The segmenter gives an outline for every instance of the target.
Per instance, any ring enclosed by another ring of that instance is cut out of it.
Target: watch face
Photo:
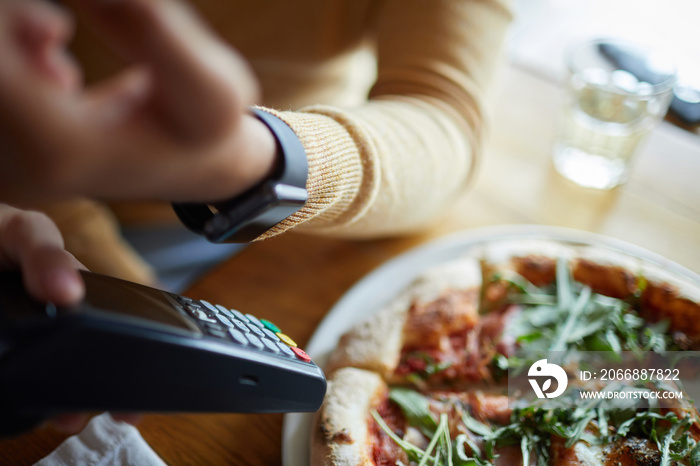
[[[293,186],[283,185],[271,180],[242,196],[231,201],[225,205],[221,205],[218,213],[205,223],[204,233],[211,242],[249,242],[261,235],[278,223],[297,212],[305,203],[308,197],[306,189]]]

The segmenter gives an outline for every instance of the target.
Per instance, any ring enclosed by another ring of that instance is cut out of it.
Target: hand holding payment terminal
[[[86,298],[75,308],[63,308],[34,301],[25,293],[19,272],[0,272],[0,435],[23,430],[57,413],[102,410],[140,412],[146,411],[231,412],[269,412],[314,411],[319,408],[326,390],[325,375],[295,343],[271,322],[221,306],[89,272],[82,272],[86,287]]]

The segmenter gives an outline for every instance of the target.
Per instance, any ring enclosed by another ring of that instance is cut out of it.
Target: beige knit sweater
[[[273,235],[296,225],[305,230],[355,237],[366,237],[391,234],[420,226],[440,212],[466,186],[476,166],[482,123],[481,99],[495,67],[510,16],[507,6],[500,0],[408,0],[368,1],[344,0],[239,2],[243,7],[222,6],[223,2],[213,0],[197,2],[208,17],[220,18],[215,24],[225,37],[248,57],[263,85],[264,104],[279,109],[300,109],[278,113],[296,132],[306,148],[310,165],[310,201],[301,211],[269,232]],[[376,79],[363,81],[361,75],[353,80],[352,66],[362,67],[361,47],[369,47],[376,64]],[[260,18],[254,41],[246,32],[235,27],[236,18]]]
[[[191,0],[194,5],[216,30],[249,60],[264,90],[262,105],[279,116],[299,135],[309,157],[308,204],[297,213],[272,229],[264,238],[298,226],[300,230],[353,237],[382,236],[413,229],[433,219],[469,182],[477,164],[479,141],[482,130],[482,98],[500,56],[501,46],[511,17],[507,0],[267,0],[244,1],[220,0]],[[85,65],[87,78],[99,78],[120,66],[88,36],[81,34],[75,48]]]

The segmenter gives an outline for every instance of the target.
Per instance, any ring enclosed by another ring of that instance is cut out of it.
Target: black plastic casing
[[[36,421],[59,413],[102,410],[136,412],[297,412],[314,411],[319,408],[326,390],[325,374],[316,365],[241,346],[149,320],[120,315],[83,305],[75,309],[56,309],[30,300],[22,290],[19,274],[1,273],[0,281],[0,432],[5,434],[31,426]],[[180,305],[172,298],[174,307]]]

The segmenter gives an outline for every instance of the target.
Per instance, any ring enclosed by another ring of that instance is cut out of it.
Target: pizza
[[[645,260],[606,248],[541,240],[503,240],[486,243],[466,256],[423,272],[413,283],[369,319],[356,325],[341,337],[326,366],[329,386],[324,404],[316,416],[311,437],[311,465],[321,465],[571,465],[700,465],[700,417],[687,396],[670,407],[640,401],[580,400],[580,392],[600,382],[575,382],[557,401],[527,400],[509,394],[506,381],[509,371],[528,364],[519,355],[521,351],[554,351],[576,364],[575,355],[593,351],[612,355],[657,353],[700,350],[700,286]],[[617,389],[642,391],[680,388],[646,378]]]

